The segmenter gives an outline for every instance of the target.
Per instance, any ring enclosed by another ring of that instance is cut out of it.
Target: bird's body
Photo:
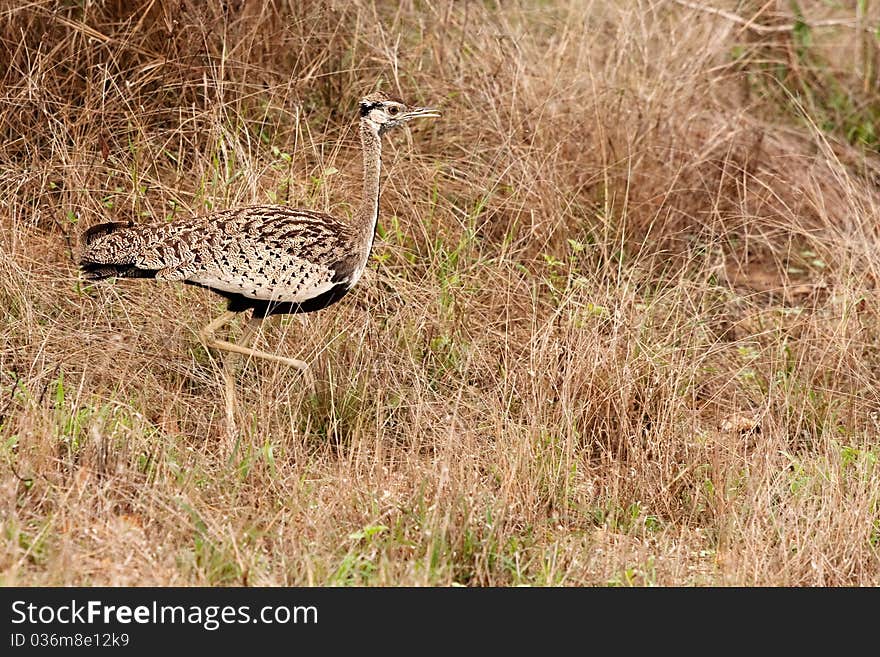
[[[236,312],[252,308],[255,316],[263,317],[270,314],[308,312],[322,309],[341,298],[357,282],[366,264],[363,248],[359,248],[357,231],[326,214],[276,205],[246,207],[167,223],[138,225],[102,224],[85,233],[91,261],[82,265],[86,275],[94,279],[107,277],[150,278],[167,281],[179,281],[211,289],[229,299],[229,309]]]
[[[200,333],[206,346],[275,361],[305,370],[308,364],[249,348],[246,344],[267,314],[314,312],[338,301],[358,282],[367,264],[378,221],[382,134],[414,118],[440,116],[436,109],[412,108],[379,92],[365,97],[361,102],[359,127],[363,154],[364,178],[362,199],[350,221],[343,221],[323,213],[277,205],[252,206],[163,223],[130,224],[114,222],[95,225],[82,235],[80,265],[87,278],[151,278],[164,281],[177,281],[208,288],[228,299],[228,313],[208,324]],[[253,310],[247,334],[236,344],[215,338],[215,332],[239,312]],[[229,373],[224,370],[227,383],[227,414],[232,425],[233,389]]]

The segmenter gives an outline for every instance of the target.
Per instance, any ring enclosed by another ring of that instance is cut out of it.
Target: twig
[[[760,34],[767,34],[793,32],[798,24],[802,24],[811,29],[819,28],[842,27],[860,29],[869,33],[874,33],[875,29],[865,25],[860,21],[845,19],[828,19],[811,22],[801,21],[797,23],[788,23],[781,25],[765,25],[755,22],[755,18],[747,19],[737,14],[713,7],[704,5],[688,0],[672,0],[677,4],[692,9],[718,16],[743,26],[747,29]]]
[[[15,394],[16,390],[20,385],[20,378],[16,371],[12,370],[9,375],[13,378],[13,383],[10,392],[9,398],[0,411],[0,428],[4,424],[7,412],[15,400]]]
[[[33,485],[34,480],[34,476],[23,476],[19,474],[15,467],[11,458],[8,463],[8,464],[13,474],[19,481],[27,486]]]

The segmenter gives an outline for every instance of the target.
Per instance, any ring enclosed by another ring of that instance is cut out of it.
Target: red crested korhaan
[[[96,224],[81,235],[79,264],[87,279],[124,278],[143,278],[180,282],[210,289],[228,299],[227,311],[200,330],[200,337],[207,347],[278,362],[306,371],[308,363],[253,349],[249,345],[263,320],[270,315],[304,313],[321,310],[338,301],[355,286],[367,265],[378,222],[382,134],[415,118],[439,118],[439,110],[425,107],[411,107],[379,91],[362,98],[359,108],[361,141],[363,152],[363,197],[349,222],[320,212],[277,205],[248,206],[175,221],[138,224],[116,222]],[[236,314],[251,309],[251,316],[237,344],[215,336]],[[224,365],[227,393],[227,418],[233,422],[234,389],[227,358]]]

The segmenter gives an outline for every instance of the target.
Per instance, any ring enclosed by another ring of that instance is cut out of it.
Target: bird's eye
[[[390,108],[389,106],[388,112],[393,116],[399,113],[399,107],[395,106],[391,106]]]

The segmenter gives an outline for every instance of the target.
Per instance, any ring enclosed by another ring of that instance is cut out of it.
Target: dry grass
[[[264,585],[317,584],[880,585],[880,301],[877,296],[880,202],[874,117],[879,115],[877,41],[861,27],[877,25],[880,2],[865,16],[818,1],[714,3],[769,26],[805,20],[847,19],[852,25],[764,33],[671,0],[471,2],[225,2],[36,2],[0,7],[0,413],[2,580],[5,584]],[[297,373],[269,363],[250,362],[240,375],[241,429],[237,442],[225,436],[220,366],[199,344],[195,331],[223,308],[220,300],[198,288],[134,281],[86,287],[73,263],[77,231],[98,221],[180,216],[254,202],[288,202],[347,215],[358,193],[360,166],[352,115],[358,97],[379,84],[414,102],[441,105],[444,118],[387,140],[381,225],[369,276],[345,301],[322,313],[269,328],[263,346],[316,364],[317,392],[305,391]]]

